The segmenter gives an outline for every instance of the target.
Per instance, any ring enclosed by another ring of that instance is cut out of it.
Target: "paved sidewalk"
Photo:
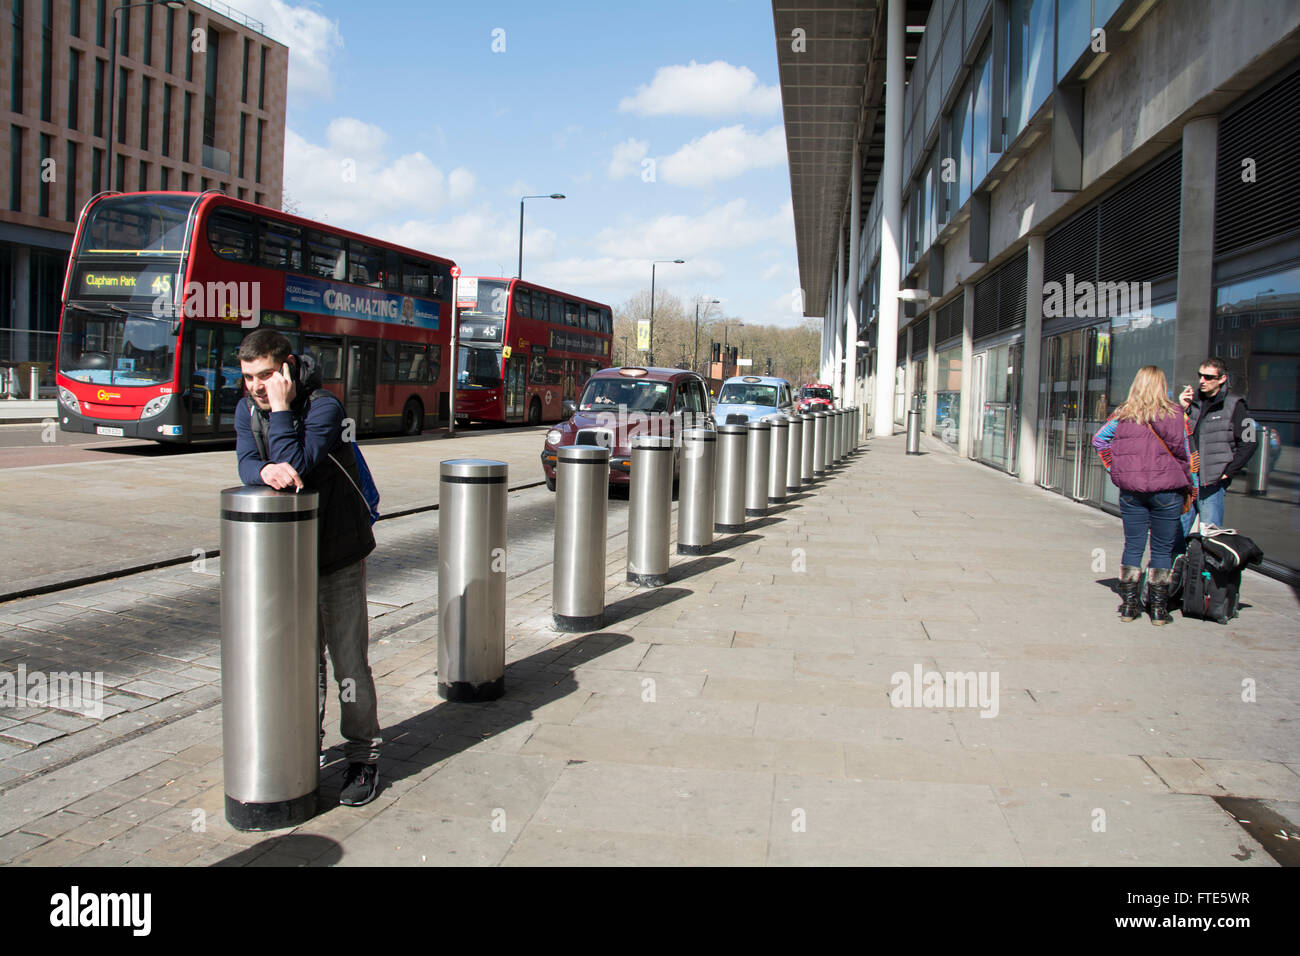
[[[669,586],[652,591],[627,587],[621,535],[609,541],[607,627],[590,635],[556,635],[550,625],[550,568],[544,561],[509,582],[507,698],[487,705],[451,705],[437,699],[433,593],[395,611],[374,656],[386,745],[380,797],[365,809],[334,806],[341,775],[337,762],[322,776],[323,813],[293,832],[248,835],[231,830],[222,816],[220,706],[215,699],[176,719],[158,719],[86,756],[0,788],[0,864],[319,864],[997,864],[1274,865],[1259,843],[1214,801],[1229,795],[1255,799],[1300,827],[1300,749],[1294,731],[1300,697],[1297,599],[1291,588],[1252,573],[1245,580],[1243,617],[1226,627],[1179,618],[1166,628],[1118,623],[1113,585],[1121,548],[1119,521],[954,457],[928,441],[923,457],[904,456],[902,436],[875,441],[835,475],[699,558],[676,558]],[[983,676],[984,700],[946,701],[890,692],[916,670]],[[0,761],[36,758],[57,739]]]

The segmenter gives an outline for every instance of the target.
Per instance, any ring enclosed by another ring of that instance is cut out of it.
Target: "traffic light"
[[[772,373],[772,361],[770,357],[766,359],[766,373],[769,377]]]
[[[721,362],[721,344],[716,342],[711,342],[711,362],[716,363]]]

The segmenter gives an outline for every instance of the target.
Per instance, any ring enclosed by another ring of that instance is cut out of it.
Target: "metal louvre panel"
[[[906,330],[899,333],[896,351],[896,357],[900,362],[907,357],[907,341]]]
[[[1077,281],[1097,282],[1099,211],[1094,203],[1046,236],[1044,247],[1044,283],[1055,281],[1065,285],[1067,274],[1072,274]]]
[[[995,333],[997,328],[998,273],[994,273],[977,283],[975,289],[975,309],[973,329],[973,338],[980,338]]]
[[[1297,71],[1251,102],[1219,120],[1215,220],[1215,256],[1220,256],[1254,246],[1265,245],[1300,228],[1300,71]],[[1243,181],[1243,160],[1254,160],[1254,182]]]
[[[914,323],[912,337],[914,352],[918,349],[928,349],[930,318],[928,315]]]
[[[998,282],[997,331],[1004,331],[1024,324],[1026,315],[1027,251],[1022,253],[1007,263],[997,271]]]
[[[964,297],[964,292],[941,308],[938,315],[938,323],[936,331],[936,342],[942,342],[962,334]]]
[[[1177,272],[1181,199],[1181,149],[1137,177],[1108,193],[1099,203],[1099,235],[1098,280],[1108,282],[1152,281]]]

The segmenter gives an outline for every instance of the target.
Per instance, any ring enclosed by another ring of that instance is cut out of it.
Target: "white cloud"
[[[674,256],[688,257],[710,250],[737,249],[772,239],[793,240],[792,204],[787,201],[774,215],[766,217],[751,214],[746,199],[736,199],[722,206],[709,209],[697,216],[674,214],[660,216],[647,222],[631,222],[603,229],[596,235],[596,246],[603,252],[616,257],[647,258]]]
[[[285,192],[296,204],[300,214],[364,232],[372,225],[398,215],[407,216],[437,213],[447,201],[464,201],[475,189],[475,175],[460,166],[447,175],[420,151],[388,159],[384,148],[389,136],[380,128],[351,117],[339,117],[329,123],[323,145],[310,142],[290,128],[285,129]]]
[[[778,125],[761,134],[748,133],[741,124],[712,131],[686,144],[672,154],[659,160],[657,174],[666,183],[688,186],[707,186],[717,181],[735,178],[751,169],[782,165],[786,160],[784,129]]]
[[[693,60],[687,65],[674,65],[658,68],[650,84],[642,84],[633,95],[620,101],[619,110],[643,115],[677,115],[720,116],[740,113],[771,114],[780,109],[780,95],[777,87],[762,85],[753,71],[746,67],[733,65],[721,60],[701,65]]]
[[[627,177],[639,172],[641,168],[641,161],[646,157],[648,150],[648,141],[641,141],[630,138],[614,147],[608,169],[608,174],[611,179],[618,179]]]
[[[308,6],[295,6],[279,0],[238,0],[238,8],[250,17],[262,22],[265,34],[289,47],[288,92],[290,96],[316,95],[328,99],[332,98],[332,59],[344,45],[337,20],[332,20]]]
[[[518,219],[481,208],[459,214],[444,222],[436,222],[431,219],[414,219],[376,226],[369,232],[377,237],[455,260],[469,274],[493,274],[514,275],[518,256]],[[549,260],[555,253],[558,237],[553,230],[529,225],[524,232],[524,268],[531,278],[537,278],[529,264]]]

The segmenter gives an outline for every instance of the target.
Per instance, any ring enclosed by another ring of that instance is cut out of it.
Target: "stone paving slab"
[[[240,834],[222,818],[220,707],[202,673],[219,667],[219,651],[188,634],[171,643],[127,625],[136,681],[195,680],[202,685],[1,759],[0,770],[50,751],[59,759],[7,784],[0,775],[0,864],[25,865],[971,865],[1275,865],[1255,840],[1213,801],[1226,794],[1267,800],[1285,814],[1300,806],[1300,746],[1295,739],[1298,605],[1293,590],[1251,573],[1243,586],[1250,607],[1228,627],[1180,619],[1167,628],[1117,622],[1113,572],[1093,572],[1094,549],[1119,557],[1119,522],[942,453],[908,459],[899,439],[878,440],[794,507],[718,542],[723,563],[674,558],[675,580],[656,592],[625,584],[625,534],[612,523],[607,558],[607,627],[588,636],[551,631],[547,542],[534,536],[511,555],[506,699],[485,705],[450,705],[435,696],[436,639],[428,583],[436,559],[413,525],[393,526],[393,575],[376,591],[394,603],[372,621],[372,654],[387,742],[379,798],[363,809],[335,805],[342,769],[333,722],[317,818],[279,834]],[[1,660],[34,659],[57,641],[62,654],[93,654],[90,641],[69,641],[90,621],[190,621],[211,628],[212,576],[174,569],[135,582],[134,593],[189,604],[185,614],[135,612],[141,599],[108,588],[98,594],[111,612],[28,614],[22,601],[0,607],[8,627],[31,638],[0,645]],[[895,679],[916,669],[999,677],[996,717],[952,700],[892,699]],[[97,732],[99,751],[78,757],[78,738]],[[109,733],[128,718],[141,722],[127,733]]]

